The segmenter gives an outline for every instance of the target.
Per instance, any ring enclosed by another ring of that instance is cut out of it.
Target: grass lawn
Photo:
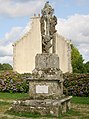
[[[0,93],[0,99],[3,99],[4,101],[5,102],[0,101],[0,119],[28,119],[28,118],[32,119],[36,118],[37,119],[89,119],[89,97],[73,97],[71,102],[72,106],[71,110],[70,110],[66,113],[61,116],[60,114],[58,118],[50,117],[51,116],[47,117],[41,117],[38,115],[39,116],[23,113],[24,114],[18,113],[14,113],[15,116],[9,114],[5,114],[6,110],[10,108],[11,107],[11,103],[6,102],[6,100],[14,100],[23,98],[28,97],[28,94],[24,93],[11,93],[13,94],[7,93]]]
[[[79,104],[88,104],[89,106],[89,97],[73,97],[72,99],[72,103]]]
[[[12,100],[26,98],[30,96],[26,93],[1,93],[0,91],[0,99],[7,100]],[[71,102],[75,104],[89,104],[89,97],[73,97]]]
[[[0,99],[7,100],[11,100],[20,99],[28,97],[28,94],[26,93],[1,93],[0,91]]]

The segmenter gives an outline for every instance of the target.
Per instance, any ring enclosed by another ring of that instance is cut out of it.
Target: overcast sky
[[[21,34],[30,28],[30,24],[31,22],[30,18],[34,15],[34,13],[38,14],[43,7],[46,0],[0,0],[0,63],[8,63],[12,64],[12,59],[13,52],[12,43],[16,41],[21,35],[19,34]],[[89,0],[49,0],[50,4],[52,5],[55,10],[55,15],[56,15],[58,19],[58,23],[57,27],[58,33],[71,40],[73,44],[77,47],[85,60],[86,61],[84,62],[89,61]]]

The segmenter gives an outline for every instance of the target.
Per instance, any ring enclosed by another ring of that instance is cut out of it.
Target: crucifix
[[[54,11],[54,10],[49,4],[49,2],[46,2],[44,7],[41,12],[42,12],[41,20],[40,21],[41,25],[41,29],[42,43],[42,53],[50,53],[50,49],[52,48],[52,53],[55,53],[55,34],[56,32],[55,27],[57,23],[57,19],[56,16],[53,15]]]

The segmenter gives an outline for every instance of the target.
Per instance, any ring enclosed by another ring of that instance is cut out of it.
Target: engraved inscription
[[[37,85],[36,88],[36,93],[48,93],[48,86],[44,85]]]

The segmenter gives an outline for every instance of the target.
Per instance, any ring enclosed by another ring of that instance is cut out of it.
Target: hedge
[[[65,78],[64,85],[64,93],[66,93],[68,95],[79,96],[83,96],[88,97],[89,95],[89,74],[64,74],[64,80]]]
[[[4,72],[0,72],[0,92],[11,92],[9,93],[18,92],[25,92],[27,93],[29,89],[29,82],[25,80],[27,79],[25,78],[31,77],[31,74],[30,73],[20,74],[17,73],[12,71],[2,71]],[[63,75],[65,80],[64,81],[64,94],[68,95],[77,96],[83,96],[88,97],[89,95],[89,74],[71,74],[67,73]]]
[[[27,76],[27,77],[31,75],[29,74],[19,74],[15,72],[9,71],[4,71],[0,73],[0,92],[11,92],[9,93],[16,92],[25,92],[23,93],[28,92],[29,87],[28,84],[28,82],[23,78]]]

